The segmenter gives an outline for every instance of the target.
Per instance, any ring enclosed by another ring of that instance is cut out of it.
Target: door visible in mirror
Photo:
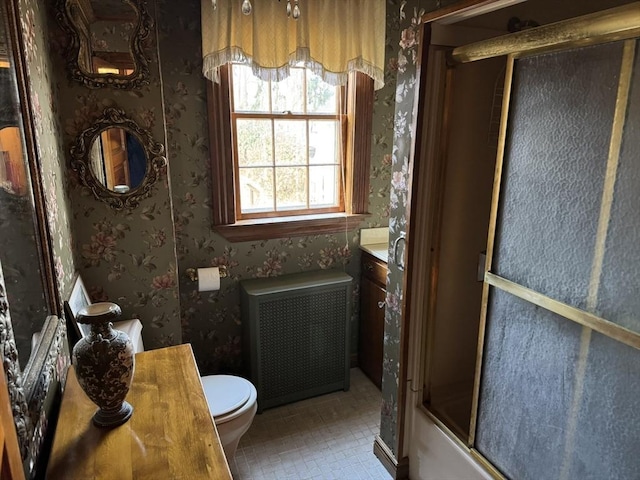
[[[127,0],[67,0],[72,23],[78,35],[80,45],[78,53],[78,66],[86,74],[92,74],[126,76],[132,75],[135,71],[135,62],[131,51],[132,37],[135,33],[138,20],[136,11]]]
[[[140,185],[145,177],[147,166],[147,160],[143,145],[135,135],[128,130],[118,127],[104,129],[94,140],[91,150],[90,168],[92,173],[99,183],[109,190],[116,193],[127,193]]]

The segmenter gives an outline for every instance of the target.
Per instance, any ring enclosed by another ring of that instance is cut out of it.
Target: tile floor
[[[392,478],[372,452],[374,439],[379,430],[381,396],[379,391],[359,369],[351,369],[350,390],[336,392],[279,407],[268,409],[256,416],[251,427],[241,440],[234,459],[231,463],[231,469],[235,480],[349,480],[364,479],[387,480]]]

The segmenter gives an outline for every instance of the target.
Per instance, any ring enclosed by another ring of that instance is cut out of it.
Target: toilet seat
[[[230,421],[245,413],[246,409],[251,407],[255,400],[255,387],[247,380],[241,377],[229,375],[209,375],[201,378],[209,409],[214,420],[217,425]]]

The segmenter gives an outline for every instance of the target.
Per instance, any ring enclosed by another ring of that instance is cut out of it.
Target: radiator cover
[[[241,302],[244,342],[244,352],[248,353],[247,363],[250,369],[250,378],[256,387],[258,395],[258,413],[264,409],[342,389],[349,390],[349,331],[350,327],[352,278],[343,272],[322,270],[315,272],[307,272],[266,279],[254,279],[241,282]]]

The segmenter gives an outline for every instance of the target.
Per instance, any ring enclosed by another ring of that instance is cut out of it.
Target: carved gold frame
[[[53,315],[46,318],[38,345],[25,369],[21,372],[18,360],[18,354],[12,329],[3,278],[0,269],[0,346],[3,364],[21,456],[24,463],[25,472],[29,473],[34,469],[41,445],[34,440],[42,435],[35,435],[37,429],[44,429],[42,415],[53,383],[61,380],[59,375],[67,372],[58,372],[58,359],[64,352],[66,335],[63,323],[58,317]]]
[[[95,198],[106,203],[115,210],[130,209],[134,208],[139,204],[140,200],[149,196],[166,163],[165,150],[164,145],[155,141],[149,131],[141,127],[134,121],[127,117],[124,111],[116,108],[107,108],[101,117],[96,120],[91,126],[80,133],[70,151],[72,159],[71,166],[78,173],[81,183],[91,190]],[[117,193],[109,190],[97,180],[90,168],[90,155],[92,143],[104,130],[115,127],[124,129],[135,135],[145,150],[147,165],[145,176],[139,186],[126,193]]]
[[[135,64],[134,72],[129,75],[109,75],[85,72],[80,66],[78,61],[81,45],[80,36],[73,23],[70,10],[70,0],[57,0],[56,17],[59,23],[69,37],[66,53],[69,74],[72,79],[90,88],[100,88],[111,87],[126,90],[137,89],[149,83],[149,60],[144,52],[144,45],[150,37],[153,26],[153,21],[146,8],[146,0],[123,0],[133,8],[138,18],[133,30],[130,45],[130,52]]]

